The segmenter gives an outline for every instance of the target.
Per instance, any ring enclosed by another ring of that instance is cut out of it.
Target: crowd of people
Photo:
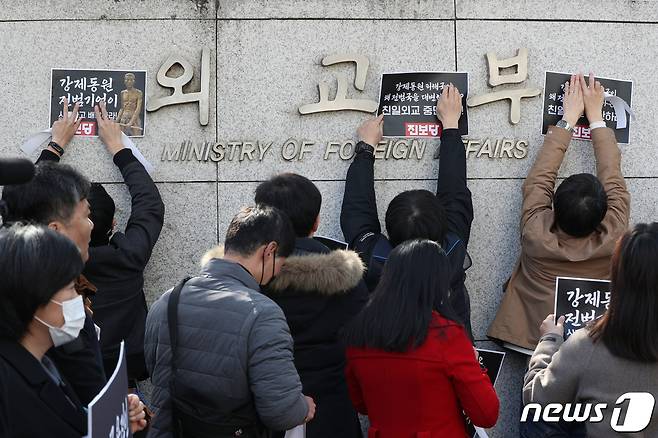
[[[367,416],[368,438],[467,437],[467,416],[475,427],[493,428],[499,416],[499,399],[473,344],[470,298],[464,282],[472,261],[467,249],[474,212],[467,179],[465,150],[457,127],[462,111],[460,91],[451,84],[444,88],[436,108],[442,131],[436,192],[411,190],[400,193],[386,206],[384,234],[379,221],[374,183],[374,148],[382,139],[383,117],[367,120],[356,130],[359,138],[346,178],[340,221],[347,248],[332,249],[314,236],[323,217],[321,193],[311,180],[295,173],[282,173],[262,182],[229,224],[223,244],[207,251],[198,274],[182,279],[147,309],[143,274],[164,223],[165,208],[157,188],[143,166],[123,144],[121,126],[109,118],[102,103],[96,109],[99,136],[122,175],[131,196],[131,212],[125,229],[116,230],[114,201],[102,185],[91,182],[76,169],[59,162],[79,125],[77,104],[52,126],[53,141],[42,151],[30,182],[4,186],[0,208],[4,225],[0,233],[0,423],[0,437],[80,437],[87,434],[87,406],[106,383],[118,360],[120,343],[125,340],[130,428],[135,435],[157,438],[282,437],[302,424],[307,438],[361,438],[360,414]],[[612,407],[621,394],[637,391],[658,394],[658,240],[658,223],[629,226],[630,196],[621,173],[621,155],[612,130],[603,123],[604,90],[598,82],[579,73],[565,85],[563,120],[551,127],[523,186],[520,258],[504,288],[503,301],[488,334],[507,347],[530,356],[523,387],[523,403],[607,403],[604,422],[547,422],[537,419],[520,424],[522,438],[617,436],[611,427]],[[552,315],[556,276],[611,279],[611,303],[604,316],[564,340],[564,317]],[[573,174],[556,188],[557,176],[576,122],[584,112],[590,123],[598,175]],[[154,387],[149,401],[139,390],[140,383],[148,378]],[[658,436],[658,421],[651,421],[639,436]]]

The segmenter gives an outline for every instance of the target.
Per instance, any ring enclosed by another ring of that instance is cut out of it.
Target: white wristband
[[[590,123],[589,127],[591,131],[592,130],[598,128],[606,127],[607,126],[605,122],[603,121],[598,121]]]

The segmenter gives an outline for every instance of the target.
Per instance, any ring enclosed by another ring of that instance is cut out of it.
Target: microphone
[[[30,160],[22,158],[7,158],[5,159],[0,159],[0,186],[28,183],[31,180],[35,173],[35,166]]]

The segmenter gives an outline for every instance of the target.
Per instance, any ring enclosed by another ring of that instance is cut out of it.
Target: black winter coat
[[[110,376],[118,361],[120,341],[125,340],[128,377],[132,380],[142,380],[148,377],[144,357],[144,336],[147,307],[143,289],[144,283],[144,270],[151,256],[152,251],[158,239],[163,225],[165,209],[160,193],[143,166],[134,156],[129,149],[123,149],[115,155],[114,162],[119,167],[131,196],[131,213],[124,232],[115,232],[107,245],[90,247],[89,252],[90,257],[82,273],[99,289],[92,299],[93,319],[101,329],[100,341],[106,375]]]
[[[55,437],[60,438],[79,438],[87,433],[87,416],[80,402],[63,375],[64,386],[58,386],[45,371],[39,361],[17,342],[6,340],[0,340],[0,437],[27,438]]]
[[[340,331],[364,306],[368,298],[368,290],[362,279],[364,268],[359,256],[351,251],[331,251],[321,243],[310,238],[297,238],[294,254],[288,258],[280,273],[268,287],[266,292],[284,311],[294,342],[294,360],[302,382],[304,394],[313,398],[317,405],[316,417],[307,424],[306,438],[356,438],[361,436],[358,418],[350,400],[345,379],[345,348],[340,338]]]

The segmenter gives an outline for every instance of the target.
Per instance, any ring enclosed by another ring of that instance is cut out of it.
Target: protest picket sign
[[[605,88],[606,96],[602,112],[603,119],[607,127],[613,129],[618,143],[628,144],[630,140],[630,116],[627,120],[625,112],[630,110],[632,100],[633,82],[629,81],[598,77],[594,77]],[[564,85],[571,79],[571,74],[546,71],[545,76],[545,81],[542,120],[542,134],[546,134],[549,126],[557,123],[563,117],[563,107]],[[574,127],[573,134],[573,139],[591,140],[590,123],[583,113]],[[587,83],[590,78],[586,78]]]
[[[610,281],[606,280],[588,279],[565,277],[557,277],[556,281],[554,314],[556,321],[561,316],[565,316],[564,329],[564,338],[565,340],[577,330],[584,327],[590,322],[602,316],[609,307],[610,297]]]
[[[304,424],[302,425],[296,426],[296,427],[290,430],[286,431],[284,438],[305,438],[306,436],[306,425]]]
[[[120,347],[120,352],[117,365],[112,375],[105,386],[93,400],[88,404],[88,433],[87,438],[132,438],[130,427],[128,412],[128,381],[124,342],[122,341]]]
[[[488,376],[494,386],[499,376],[506,353],[504,352],[492,350],[476,348],[479,355],[479,362],[481,367],[486,368]],[[464,413],[467,432],[467,436],[475,438],[487,438],[488,436],[485,430],[481,428],[473,425],[469,418]]]
[[[63,99],[67,98],[70,112],[75,103],[80,103],[79,114],[81,123],[76,135],[85,136],[98,136],[97,123],[95,119],[94,106],[104,100],[109,117],[119,123],[123,132],[127,135],[133,137],[143,137],[145,133],[145,106],[146,72],[145,70],[51,69],[50,127],[62,115]]]
[[[408,73],[386,73],[382,74],[378,115],[384,114],[383,136],[388,137],[428,137],[441,138],[442,127],[436,115],[436,103],[445,87],[451,83],[457,87],[462,96],[462,115],[459,121],[459,130],[461,135],[468,135],[468,120],[466,100],[468,92],[468,73],[458,72],[412,72]]]

